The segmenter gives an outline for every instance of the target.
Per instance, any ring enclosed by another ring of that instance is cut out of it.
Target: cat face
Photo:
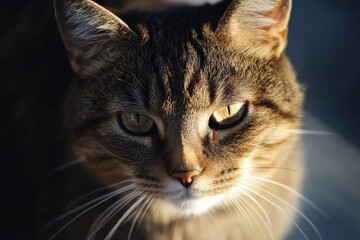
[[[255,177],[267,177],[275,174],[273,168],[288,157],[296,139],[290,130],[298,127],[301,114],[302,97],[291,67],[283,52],[286,42],[287,24],[290,6],[288,1],[225,1],[213,6],[179,8],[162,12],[129,12],[118,17],[91,1],[56,1],[57,18],[71,64],[78,77],[69,96],[67,123],[73,134],[73,150],[75,155],[84,159],[88,168],[103,183],[121,191],[124,186],[138,197],[147,197],[153,199],[154,204],[166,205],[179,214],[199,214],[223,207],[233,198],[241,197],[248,183]]]

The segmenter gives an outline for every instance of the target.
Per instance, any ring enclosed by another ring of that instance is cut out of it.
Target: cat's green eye
[[[132,135],[139,136],[146,136],[150,135],[154,132],[155,128],[155,124],[153,120],[147,116],[136,113],[120,113],[118,116],[118,120],[119,124],[124,131]]]
[[[248,110],[248,105],[245,101],[245,103],[238,103],[230,105],[225,106],[220,108],[213,113],[210,119],[209,124],[210,128],[217,130],[219,130],[231,128],[237,125],[244,120]]]

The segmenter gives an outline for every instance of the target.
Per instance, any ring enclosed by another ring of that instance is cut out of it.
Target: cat
[[[230,239],[284,239],[291,227],[297,227],[295,220],[302,182],[302,153],[300,141],[293,131],[299,128],[302,116],[303,95],[290,62],[285,53],[292,0],[225,0],[218,3],[199,6],[179,6],[154,10],[132,10],[125,12],[106,8],[90,0],[55,0],[54,4],[57,22],[72,69],[78,78],[73,82],[66,101],[65,125],[71,134],[71,150],[75,158],[82,160],[86,169],[101,183],[113,191],[91,203],[99,205],[115,198],[113,203],[99,215],[87,232],[86,239]]]

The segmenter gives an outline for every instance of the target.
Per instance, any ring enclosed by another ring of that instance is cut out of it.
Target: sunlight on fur
[[[323,134],[300,129],[302,116],[303,94],[291,65],[284,52],[287,40],[287,29],[291,8],[291,0],[234,0],[214,1],[210,4],[201,4],[159,8],[155,11],[147,10],[123,11],[119,9],[108,9],[90,0],[55,0],[56,18],[72,69],[77,77],[69,94],[66,109],[66,124],[72,133],[71,152],[103,187],[76,201],[70,210],[50,223],[66,222],[50,239],[61,239],[66,234],[74,239],[154,239],[239,240],[284,239],[292,227],[300,232],[304,239],[308,239],[306,231],[297,224],[296,217],[304,219],[313,231],[322,238],[314,223],[299,208],[300,201],[320,211],[311,201],[301,194],[303,176],[302,150],[299,134]],[[90,225],[77,229],[71,226],[85,218],[89,220]]]

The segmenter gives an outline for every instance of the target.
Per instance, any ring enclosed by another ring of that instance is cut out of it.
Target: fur
[[[282,34],[287,27],[290,11],[291,1],[255,1],[245,0],[223,1],[215,5],[186,6],[154,11],[111,12],[89,0],[55,0],[57,19],[73,70],[80,77],[73,84],[67,100],[66,125],[72,136],[71,148],[75,157],[83,159],[87,169],[105,186],[111,186],[119,200],[109,211],[99,215],[89,232],[88,239],[122,239],[128,237],[142,239],[282,239],[292,225],[299,195],[293,193],[301,190],[301,177],[288,169],[302,170],[302,158],[297,136],[290,131],[300,126],[303,96],[290,63],[284,53],[286,34]],[[247,116],[240,124],[220,131],[209,128],[209,118],[220,107],[240,102],[249,104]],[[144,137],[130,135],[117,124],[118,114],[123,112],[135,112],[151,118],[156,124],[157,134]],[[189,190],[170,174],[175,170],[200,168],[202,173],[195,177]],[[110,217],[117,206],[123,206],[117,215]],[[125,221],[138,222],[138,227],[133,231],[134,225]]]

